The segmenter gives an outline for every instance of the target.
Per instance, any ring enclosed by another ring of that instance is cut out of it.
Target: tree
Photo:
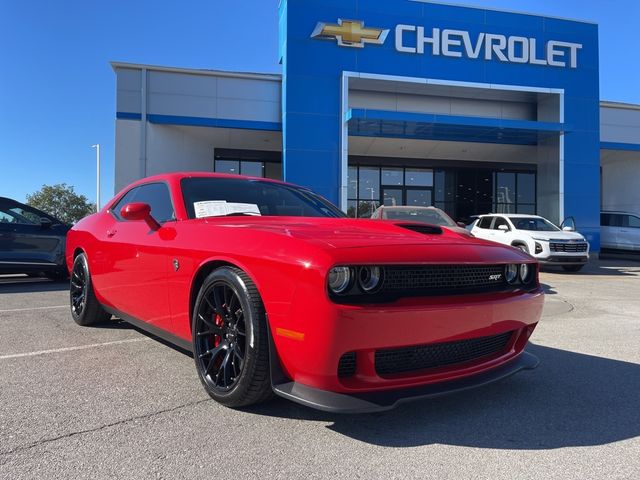
[[[86,196],[76,194],[73,186],[63,183],[54,185],[43,185],[39,191],[27,196],[27,204],[45,212],[68,224],[72,224],[84,217],[96,211],[95,204],[90,203]]]

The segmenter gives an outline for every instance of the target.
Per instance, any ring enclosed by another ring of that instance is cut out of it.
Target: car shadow
[[[69,291],[69,279],[65,280],[55,281],[44,278],[30,277],[0,276],[0,294],[31,293],[62,291]]]
[[[554,295],[558,293],[556,290],[554,290],[556,287],[540,282],[540,286],[541,286],[546,296],[547,295]]]
[[[403,404],[394,410],[377,414],[343,415],[318,412],[284,400],[278,400],[246,410],[253,414],[331,422],[327,428],[353,439],[375,445],[389,447],[412,447],[431,444],[444,444],[482,448],[536,450],[607,444],[640,436],[640,410],[637,403],[640,390],[640,365],[631,363],[530,344],[528,350],[540,358],[541,364],[536,370],[520,373],[504,381],[474,390],[437,399]]]

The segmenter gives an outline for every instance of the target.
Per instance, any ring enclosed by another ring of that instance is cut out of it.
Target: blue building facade
[[[514,177],[504,177],[509,169],[496,165],[473,180],[460,180],[466,173],[447,179],[445,162],[440,185],[436,185],[439,170],[433,159],[422,163],[432,166],[431,179],[425,181],[431,203],[449,201],[459,217],[503,208],[535,190],[533,208],[524,200],[518,212],[542,214],[557,222],[572,215],[596,252],[599,247],[600,175],[598,26],[585,22],[411,0],[282,0],[279,8],[280,28],[280,59],[282,66],[282,160],[285,180],[311,187],[345,209],[358,210],[362,195],[361,172],[354,163],[352,144],[369,139],[373,148],[368,164],[378,164],[380,184],[369,187],[371,201],[414,203],[419,196],[408,185],[414,183],[418,159],[399,161],[388,149],[404,142],[437,148],[437,143],[462,146],[462,153],[487,144],[513,160]],[[471,165],[456,162],[449,151],[446,161],[460,168]],[[483,194],[481,181],[494,184]],[[523,156],[528,168],[518,173]],[[392,179],[402,169],[403,181]],[[392,184],[385,196],[384,181]],[[534,174],[533,188],[528,176]],[[460,188],[471,192],[467,198]],[[483,160],[490,165],[491,155]]]

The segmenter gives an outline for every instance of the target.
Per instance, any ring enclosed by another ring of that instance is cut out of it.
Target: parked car
[[[441,209],[431,206],[427,207],[421,206],[381,206],[371,215],[371,219],[403,221],[410,221],[423,223],[445,227],[462,234],[468,235],[470,233],[464,228],[464,224],[457,223],[446,213]]]
[[[443,228],[412,222],[387,222],[349,218],[327,201],[307,189],[272,180],[208,173],[171,173],[143,179],[124,189],[101,211],[82,220],[70,230],[67,243],[67,263],[72,274],[70,294],[71,316],[81,326],[107,321],[112,314],[193,352],[197,374],[210,397],[227,406],[238,407],[259,403],[275,394],[326,411],[359,412],[389,409],[401,401],[438,395],[482,385],[537,365],[537,359],[523,350],[539,319],[544,301],[535,260],[518,250],[459,235]]]
[[[70,227],[52,216],[35,208],[5,197],[0,197],[0,274],[13,274],[20,273],[32,275],[42,275],[54,279],[60,279],[67,277],[67,269],[65,261],[65,241],[67,232]]]
[[[627,212],[605,211],[601,213],[601,248],[604,250],[611,250],[627,252],[640,252],[640,215]]]
[[[515,247],[531,255],[538,260],[541,264],[561,266],[565,271],[577,272],[589,261],[589,244],[581,234],[575,231],[575,223],[571,217],[563,222],[563,228],[558,227],[548,220],[540,216],[520,214],[488,214],[479,216],[472,224],[471,233],[476,237]]]

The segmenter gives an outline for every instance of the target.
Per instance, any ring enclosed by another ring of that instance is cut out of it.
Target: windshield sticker
[[[261,214],[257,204],[239,203],[228,203],[225,201],[202,201],[200,202],[194,202],[195,217],[200,218],[221,216],[238,215],[247,214],[245,215],[260,216]]]

